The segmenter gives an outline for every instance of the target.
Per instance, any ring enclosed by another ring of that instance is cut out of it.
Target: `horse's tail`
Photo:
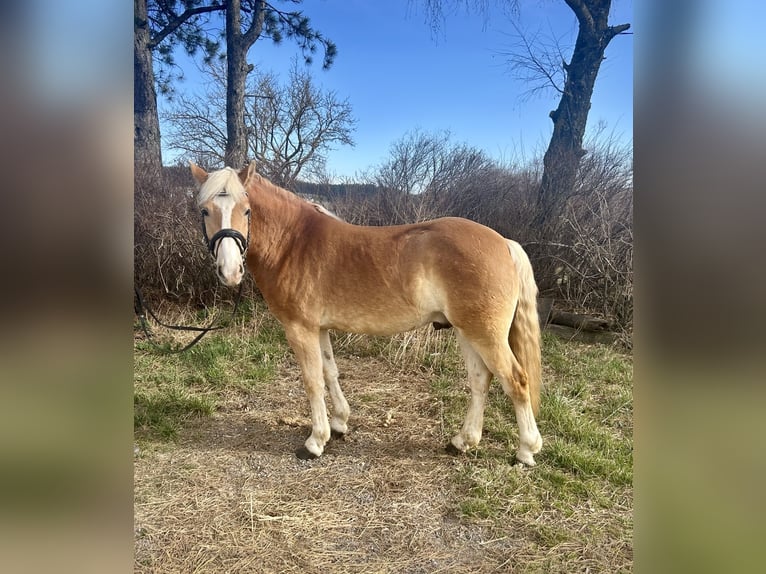
[[[537,298],[538,290],[529,258],[519,243],[508,239],[507,242],[519,277],[520,287],[520,294],[515,316],[510,329],[509,338],[510,347],[526,373],[533,412],[536,416],[539,410],[542,372],[541,365],[541,336],[539,320],[537,310]]]

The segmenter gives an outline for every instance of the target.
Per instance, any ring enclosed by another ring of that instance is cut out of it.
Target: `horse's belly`
[[[391,320],[388,318],[383,318],[365,317],[367,318],[345,319],[339,319],[327,321],[322,327],[352,333],[373,335],[388,336],[398,333],[411,330],[421,326],[428,322],[417,320]]]
[[[441,320],[444,316],[440,313],[436,314],[431,313],[425,314],[419,312],[415,309],[394,309],[389,307],[381,309],[350,309],[346,312],[328,314],[322,322],[322,327],[353,333],[387,336],[411,330],[432,322]]]
[[[394,283],[397,287],[374,285],[358,286],[354,289],[345,290],[342,296],[335,295],[324,300],[323,319],[323,327],[349,332],[376,335],[391,335],[411,330],[433,322],[449,323],[443,313],[444,307],[442,292],[435,284],[423,276],[414,275],[398,283]]]

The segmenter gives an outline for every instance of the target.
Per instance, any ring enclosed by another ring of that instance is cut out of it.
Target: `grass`
[[[178,387],[174,386],[162,393],[150,393],[142,391],[137,391],[134,396],[134,425],[137,431],[145,435],[157,438],[168,439],[174,438],[182,424],[193,416],[208,416],[215,410],[215,401],[209,397],[198,396],[190,393]]]
[[[513,457],[519,438],[512,406],[497,383],[493,383],[487,403],[483,439],[478,448],[461,457],[446,457],[442,448],[461,426],[468,400],[462,364],[454,337],[449,331],[422,330],[388,339],[335,334],[333,340],[344,389],[353,412],[346,441],[330,443],[322,459],[299,463],[292,454],[308,434],[309,416],[297,369],[279,324],[257,305],[236,319],[228,330],[214,333],[183,355],[159,355],[140,339],[135,350],[135,434],[140,453],[136,460],[136,571],[253,571],[252,547],[260,548],[258,568],[275,571],[403,571],[626,572],[632,570],[632,357],[608,347],[565,342],[545,334],[543,342],[544,386],[538,423],[545,443],[533,470],[519,466]],[[204,556],[188,552],[194,546],[208,548]]]
[[[546,334],[543,343],[543,361],[545,368],[545,383],[538,422],[545,441],[542,452],[535,457],[539,465],[532,470],[519,467],[511,457],[518,438],[511,405],[497,385],[493,385],[487,405],[484,437],[481,450],[460,464],[457,477],[466,494],[457,504],[459,515],[468,520],[487,520],[495,524],[519,522],[532,529],[531,538],[541,554],[519,571],[577,571],[570,565],[584,556],[543,556],[545,549],[587,545],[612,549],[617,536],[632,563],[632,483],[633,475],[632,405],[632,362],[630,357],[603,346],[592,346],[564,342]],[[467,401],[444,380],[436,379],[433,389],[445,403],[447,423],[451,433],[459,428]],[[630,569],[630,561],[620,565],[616,571]]]
[[[134,362],[135,380],[134,407],[134,428],[139,439],[174,439],[185,422],[201,416],[209,416],[234,395],[245,395],[252,389],[271,380],[275,375],[277,368],[288,352],[284,334],[277,322],[261,312],[259,321],[251,324],[242,319],[229,330],[210,334],[189,350],[181,354],[164,354],[145,341],[137,342]],[[164,349],[178,346],[166,344]]]

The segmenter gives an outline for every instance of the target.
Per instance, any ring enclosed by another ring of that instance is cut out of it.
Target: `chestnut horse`
[[[238,172],[228,167],[210,174],[192,163],[191,171],[199,186],[197,204],[203,217],[203,230],[221,282],[232,287],[242,282],[245,262],[272,313],[280,321],[299,364],[311,408],[312,433],[297,454],[303,458],[319,457],[332,434],[346,434],[350,408],[340,387],[328,329],[388,336],[434,322],[435,327],[453,326],[465,361],[470,385],[470,402],[463,426],[447,449],[463,452],[480,443],[487,392],[493,373],[513,402],[521,441],[515,458],[528,465],[535,465],[533,455],[541,450],[542,440],[536,424],[541,384],[540,331],[536,307],[537,289],[529,260],[520,245],[477,223],[462,218],[443,218],[416,224],[380,227],[351,225],[259,176],[253,163]],[[325,385],[332,401],[332,418],[328,421],[325,399]]]

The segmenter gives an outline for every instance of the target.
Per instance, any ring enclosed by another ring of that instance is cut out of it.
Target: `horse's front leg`
[[[338,381],[339,374],[337,366],[335,362],[330,337],[327,330],[320,330],[320,345],[322,353],[324,377],[332,402],[333,408],[333,415],[330,422],[332,436],[338,438],[346,434],[348,428],[347,423],[350,412],[349,406],[344,396]]]
[[[318,330],[314,331],[298,325],[286,325],[285,329],[288,341],[295,354],[301,370],[303,383],[309,400],[311,409],[312,433],[305,443],[305,447],[298,450],[295,454],[302,459],[318,458],[322,453],[331,433],[325,402],[325,387],[323,371],[323,363]]]

